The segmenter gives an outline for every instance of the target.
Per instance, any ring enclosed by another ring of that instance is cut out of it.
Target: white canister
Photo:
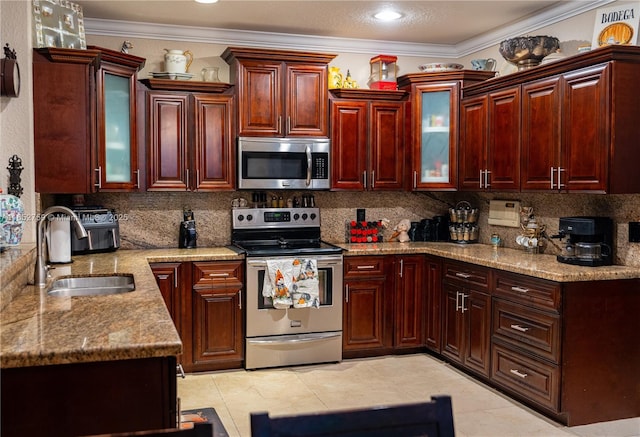
[[[165,62],[165,71],[168,73],[184,73],[188,72],[188,70],[193,60],[193,54],[189,50],[185,51],[172,49],[163,49],[167,52],[164,56]]]
[[[52,263],[71,263],[71,225],[69,217],[65,216],[52,216],[48,222],[47,237],[47,242],[49,257],[49,261]]]

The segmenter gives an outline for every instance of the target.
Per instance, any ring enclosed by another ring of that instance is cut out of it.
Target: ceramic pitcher
[[[193,60],[193,54],[189,50],[185,51],[172,49],[164,49],[166,52],[164,56],[165,62],[165,69],[167,73],[184,73],[188,72],[189,67]]]
[[[492,58],[488,58],[486,59],[475,59],[471,61],[472,66],[473,70],[494,71],[496,67],[496,60]]]

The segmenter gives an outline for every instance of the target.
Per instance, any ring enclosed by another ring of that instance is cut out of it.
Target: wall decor
[[[86,49],[86,42],[84,25],[82,7],[76,4],[66,0],[33,0],[33,36],[34,46],[38,48],[47,47],[52,47],[78,49]]]
[[[3,47],[5,56],[5,57],[0,60],[0,95],[10,97],[18,97],[20,90],[20,71],[15,50],[11,49],[8,43]]]
[[[636,45],[638,38],[638,30],[640,19],[640,1],[616,6],[598,9],[596,13],[592,43],[592,49],[607,45],[617,44],[628,45]]]

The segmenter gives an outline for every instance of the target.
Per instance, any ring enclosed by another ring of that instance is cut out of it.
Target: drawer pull
[[[359,265],[356,267],[358,270],[362,270],[373,269],[376,267],[373,265]]]
[[[515,324],[511,324],[510,327],[515,330],[522,332],[526,332],[531,329],[528,327],[524,327],[520,325]]]
[[[467,279],[471,277],[472,277],[472,275],[467,273],[459,272],[458,272],[454,275],[461,278]]]
[[[510,369],[510,373],[511,373],[521,378],[525,378],[529,375],[526,373],[521,373],[519,370],[515,369]]]
[[[229,273],[211,273],[210,272],[209,277],[213,278],[218,277],[229,277]]]
[[[530,290],[527,288],[516,286],[512,286],[511,289],[513,291],[524,293],[526,293]]]

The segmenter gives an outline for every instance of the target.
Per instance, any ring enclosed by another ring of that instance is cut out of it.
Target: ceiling
[[[527,26],[517,25],[527,21],[529,25],[539,17],[547,18],[561,16],[589,5],[600,4],[604,1],[509,0],[495,1],[430,0],[426,1],[379,1],[357,0],[353,1],[315,0],[282,1],[274,0],[245,1],[241,0],[221,0],[213,4],[201,4],[191,0],[141,0],[125,1],[103,0],[75,0],[82,6],[87,28],[87,33],[91,33],[91,19],[149,23],[172,26],[302,35],[326,38],[373,40],[414,44],[455,46],[510,27],[527,32]],[[401,18],[393,22],[381,23],[374,19],[373,15],[386,7],[391,7],[402,14]],[[110,24],[102,23],[101,29],[108,29]]]

